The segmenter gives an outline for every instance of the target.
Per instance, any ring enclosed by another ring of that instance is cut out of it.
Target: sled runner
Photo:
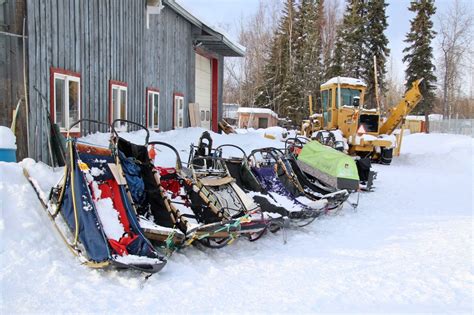
[[[50,219],[71,251],[80,258],[82,262],[91,267],[102,268],[112,265],[121,268],[133,269],[152,274],[161,270],[166,263],[166,259],[160,253],[155,250],[140,228],[134,210],[127,197],[125,187],[115,175],[114,170],[114,162],[111,152],[108,148],[82,143],[68,135],[65,173],[60,183],[52,189],[48,198],[44,198],[44,194],[40,189],[36,179],[31,176],[25,168],[25,174],[37,193]],[[85,120],[79,120],[72,127]],[[100,123],[95,121],[87,120],[94,123]]]

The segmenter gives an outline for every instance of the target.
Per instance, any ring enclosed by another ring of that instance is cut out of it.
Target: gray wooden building
[[[173,0],[6,0],[6,2],[26,2],[27,68],[27,84],[29,115],[29,156],[48,163],[48,118],[60,126],[62,131],[68,130],[77,119],[86,118],[107,122],[117,118],[128,119],[145,125],[149,128],[162,131],[186,127],[190,125],[188,107],[190,103],[199,103],[199,125],[217,131],[218,123],[222,115],[223,58],[243,56],[244,49],[230,40],[221,32],[201,21]],[[81,135],[98,130],[105,131],[104,127],[84,123],[70,130]]]

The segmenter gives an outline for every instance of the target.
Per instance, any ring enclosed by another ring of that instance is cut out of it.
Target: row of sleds
[[[254,242],[268,232],[275,233],[283,229],[306,226],[322,215],[339,210],[348,199],[350,194],[358,191],[359,182],[344,182],[347,187],[343,190],[318,179],[320,174],[311,171],[311,163],[300,162],[299,156],[304,156],[306,146],[311,147],[300,139],[285,142],[285,149],[269,148],[256,149],[247,155],[243,149],[230,144],[213,147],[213,142],[208,131],[203,133],[197,145],[191,145],[188,162],[184,165],[177,150],[167,142],[149,141],[149,133],[145,127],[130,121],[117,120],[110,126],[111,134],[109,148],[85,143],[69,135],[66,142],[64,174],[57,185],[47,195],[42,191],[37,179],[25,169],[25,174],[32,184],[49,217],[70,250],[86,265],[96,268],[105,268],[111,266],[134,269],[150,274],[157,272],[164,267],[168,255],[175,250],[191,245],[198,245],[213,248],[222,248],[242,237]],[[144,129],[147,135],[143,144],[136,144],[124,139],[114,126],[125,125]],[[166,167],[155,164],[156,158],[166,151],[175,159],[175,167]],[[99,123],[89,119],[88,123]]]

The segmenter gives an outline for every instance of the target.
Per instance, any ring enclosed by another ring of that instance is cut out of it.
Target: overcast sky
[[[198,17],[211,24],[221,26],[230,26],[229,34],[237,39],[237,26],[241,20],[256,12],[259,0],[177,0]],[[389,40],[389,46],[394,63],[394,69],[395,69],[399,80],[403,80],[405,67],[402,62],[402,51],[406,45],[403,41],[410,27],[410,20],[415,16],[407,9],[411,0],[388,0],[389,5],[387,8],[388,22],[389,26],[385,32]],[[444,12],[453,0],[438,0],[434,2],[437,7],[437,13]],[[341,0],[341,8],[345,8],[345,1]],[[436,16],[433,21],[437,24]],[[463,2],[469,3],[469,0],[464,0]],[[336,0],[325,0],[328,1],[338,1]],[[472,4],[470,8],[472,11]]]

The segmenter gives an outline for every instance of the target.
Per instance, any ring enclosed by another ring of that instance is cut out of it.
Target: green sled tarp
[[[339,189],[346,189],[352,191],[359,189],[359,178],[356,164],[352,157],[345,154],[330,147],[323,145],[316,141],[312,141],[304,145],[298,157],[297,163],[304,172],[316,178],[327,185]]]

